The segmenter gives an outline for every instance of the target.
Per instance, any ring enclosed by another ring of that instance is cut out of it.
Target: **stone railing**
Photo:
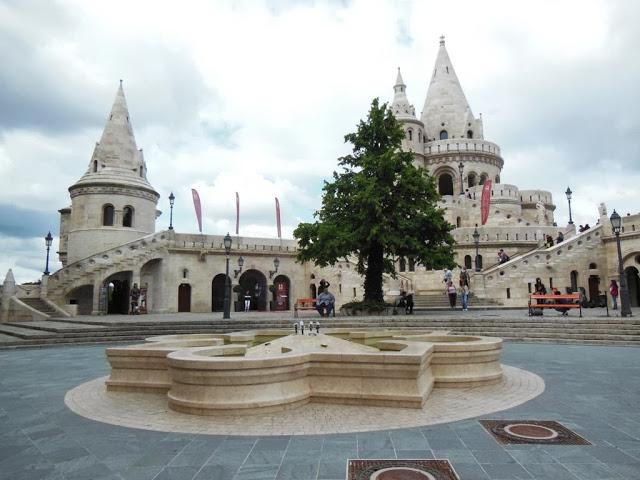
[[[458,139],[437,140],[430,142],[425,145],[425,155],[434,155],[452,152],[453,153],[457,152],[464,153],[470,152],[492,154],[498,156],[502,155],[501,154],[499,146],[492,142],[478,139],[467,139],[462,138]]]

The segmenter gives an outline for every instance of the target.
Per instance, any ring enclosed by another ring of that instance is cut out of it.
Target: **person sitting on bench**
[[[333,311],[333,316],[335,316],[335,298],[333,294],[329,292],[328,288],[326,288],[317,296],[316,303],[316,308],[322,317],[330,316]]]

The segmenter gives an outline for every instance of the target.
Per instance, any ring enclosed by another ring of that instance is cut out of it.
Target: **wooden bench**
[[[532,310],[538,308],[544,309],[545,308],[558,308],[567,309],[578,308],[580,311],[580,317],[582,317],[582,310],[580,293],[569,293],[567,294],[531,294],[529,300],[529,316],[532,316]],[[567,302],[562,304],[558,301]],[[542,301],[544,303],[538,303],[538,301]],[[532,301],[536,301],[536,303],[532,303]]]
[[[298,311],[303,310],[316,310],[316,298],[300,298],[302,299],[297,299],[294,305],[294,318],[298,318]]]

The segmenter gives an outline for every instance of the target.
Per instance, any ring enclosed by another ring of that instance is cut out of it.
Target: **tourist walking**
[[[448,296],[451,309],[454,309],[456,304],[457,294],[457,290],[452,281],[450,279],[447,283],[446,287],[445,292]]]
[[[611,280],[610,287],[609,287],[612,300],[613,304],[613,310],[617,310],[618,308],[618,303],[619,289],[616,280]]]
[[[463,311],[468,311],[468,302],[470,290],[468,284],[463,284],[465,285],[462,285],[460,290],[461,294],[461,302]]]

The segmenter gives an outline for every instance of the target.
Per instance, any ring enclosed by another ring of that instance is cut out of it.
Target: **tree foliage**
[[[345,135],[345,142],[352,143],[352,153],[338,160],[342,173],[334,172],[332,182],[324,182],[322,208],[315,213],[316,221],[312,223],[302,223],[293,231],[301,246],[297,257],[301,261],[312,261],[321,266],[332,265],[349,256],[357,257],[357,272],[365,276],[363,300],[382,302],[383,273],[396,274],[394,260],[400,257],[411,257],[428,268],[453,267],[453,239],[449,232],[453,227],[443,218],[443,210],[437,207],[438,194],[433,179],[424,170],[413,165],[413,153],[400,150],[404,131],[386,104],[379,105],[378,99],[374,99],[366,119],[360,121],[356,132]]]

